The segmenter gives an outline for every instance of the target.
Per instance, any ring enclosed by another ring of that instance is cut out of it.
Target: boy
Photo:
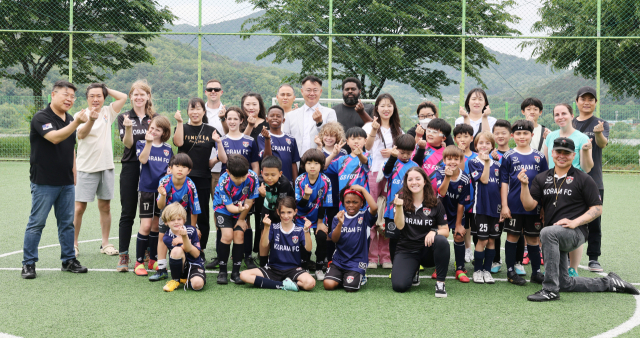
[[[521,185],[518,176],[523,170],[529,178],[529,182],[533,182],[533,178],[538,174],[549,169],[544,154],[530,147],[533,129],[533,122],[525,120],[518,120],[512,125],[513,136],[517,147],[509,151],[504,155],[500,169],[501,191],[501,199],[502,203],[501,218],[505,220],[504,231],[508,233],[505,245],[505,258],[507,266],[507,277],[509,282],[516,285],[523,285],[527,282],[515,272],[517,242],[523,232],[526,238],[532,270],[531,282],[542,284],[544,278],[540,271],[541,262],[540,257],[539,237],[542,226],[539,207],[531,211],[525,211],[520,198]]]
[[[546,136],[550,133],[550,130],[544,126],[540,124],[538,124],[538,120],[542,114],[543,110],[543,104],[539,99],[535,98],[526,98],[521,104],[521,113],[524,115],[525,119],[532,122],[534,127],[533,131],[533,135],[530,144],[531,148],[541,152]]]
[[[263,128],[257,140],[259,151],[259,156],[263,158],[270,155],[274,155],[280,159],[282,163],[282,172],[287,179],[291,182],[298,176],[298,169],[297,164],[300,160],[296,140],[290,135],[283,133],[281,129],[285,114],[283,109],[278,106],[271,106],[267,112],[267,120],[270,129]]]
[[[192,167],[192,162],[189,156],[185,153],[181,153],[176,155],[170,160],[169,165],[170,174],[161,179],[158,188],[157,206],[161,211],[167,205],[177,202],[184,208],[187,213],[185,224],[190,225],[195,225],[197,230],[197,215],[201,213],[197,192],[195,185],[188,176]],[[167,248],[163,243],[163,236],[169,229],[165,223],[161,220],[159,227],[158,256],[159,256],[157,273],[149,277],[149,281],[157,281],[168,278],[166,257],[167,253]]]
[[[227,264],[229,257],[232,241],[234,242],[233,251],[233,265],[231,277],[232,282],[238,284],[245,284],[240,278],[240,268],[244,254],[244,232],[247,228],[246,218],[254,202],[259,195],[258,187],[259,181],[258,175],[254,171],[249,169],[249,162],[243,155],[233,154],[228,156],[226,172],[220,176],[219,183],[216,187],[214,194],[213,207],[218,227],[222,233],[220,246],[216,248],[219,261],[219,273],[217,279],[217,284],[228,284]]]
[[[471,150],[471,144],[473,141],[473,126],[466,124],[457,124],[453,130],[454,139],[457,145],[464,153],[464,159],[460,164],[460,168],[468,177],[469,173],[468,165],[469,161],[477,157],[477,153]],[[474,195],[473,184],[470,187],[470,199],[465,206],[465,228],[469,229],[474,222],[473,213],[470,211],[474,200]],[[471,232],[466,230],[465,237],[465,262],[471,262],[473,255],[471,247]]]
[[[505,153],[510,150],[509,146],[509,142],[511,138],[511,125],[509,121],[502,119],[498,119],[494,125],[492,132],[497,146],[491,154],[493,159],[500,162]]]
[[[187,212],[177,201],[164,208],[162,215],[163,223],[170,227],[163,238],[164,243],[170,252],[169,265],[171,269],[171,278],[162,289],[167,292],[172,292],[182,283],[187,287],[200,292],[206,283],[206,277],[204,267],[204,260],[201,253],[200,242],[196,228],[190,225],[185,225],[187,217]]]
[[[460,168],[460,164],[464,158],[464,154],[462,149],[452,145],[445,148],[443,156],[445,167],[436,171],[436,178],[438,186],[438,194],[445,209],[449,226],[454,235],[454,248],[456,272],[456,279],[463,283],[468,283],[469,279],[466,273],[464,256],[465,252],[464,236],[468,229],[467,224],[464,220],[464,206],[470,199],[470,178]]]
[[[418,148],[413,156],[415,156],[411,159],[422,167],[431,181],[434,191],[437,191],[437,186],[435,177],[435,173],[440,167],[443,161],[442,154],[444,150],[444,140],[448,137],[451,132],[451,127],[444,119],[436,118],[429,122],[426,132],[427,137],[427,141],[421,140],[418,143]]]

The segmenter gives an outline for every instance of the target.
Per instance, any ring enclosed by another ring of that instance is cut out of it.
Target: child
[[[296,201],[291,197],[287,196],[279,200],[276,209],[281,223],[272,223],[268,215],[265,215],[263,221],[264,227],[261,244],[269,254],[269,260],[267,266],[243,271],[240,276],[243,282],[252,284],[256,287],[270,289],[279,289],[287,291],[298,291],[300,287],[304,290],[312,290],[315,286],[315,280],[302,266],[302,254],[312,251],[312,241],[310,235],[310,228],[313,223],[304,217],[303,221],[304,226],[298,226],[293,222],[296,215]]]
[[[541,116],[543,111],[543,104],[539,99],[535,98],[526,98],[521,104],[521,112],[525,117],[525,119],[532,122],[534,126],[533,135],[530,144],[531,148],[538,151],[541,151],[546,137],[551,131],[543,125],[538,124],[538,120]]]
[[[300,160],[296,140],[292,136],[282,132],[281,126],[284,121],[284,110],[278,106],[273,106],[268,109],[267,120],[270,129],[263,128],[260,135],[257,140],[259,151],[259,156],[262,158],[269,155],[274,155],[280,159],[282,163],[282,172],[287,179],[291,181],[298,176],[298,169],[297,164]]]
[[[443,155],[445,167],[436,171],[436,178],[438,186],[438,193],[447,214],[448,224],[454,236],[454,248],[456,272],[456,279],[463,283],[468,283],[469,279],[466,273],[464,256],[465,252],[464,236],[468,228],[467,224],[464,220],[464,206],[470,199],[470,178],[460,169],[460,165],[464,158],[464,154],[462,149],[452,145],[445,148]]]
[[[193,225],[197,228],[197,218],[201,211],[197,191],[195,185],[188,176],[193,166],[191,159],[187,154],[179,153],[173,157],[169,163],[169,174],[160,180],[158,190],[157,204],[159,209],[163,209],[167,205],[177,202],[184,208],[187,213],[185,224],[189,225]],[[159,281],[168,277],[166,266],[167,247],[163,244],[163,235],[170,229],[162,222],[159,223],[159,233],[158,254],[160,258],[158,261],[158,270],[156,274],[149,277],[149,281]]]
[[[342,284],[347,292],[354,292],[359,290],[367,265],[367,227],[374,225],[377,219],[377,204],[373,197],[362,186],[354,185],[341,190],[341,202],[345,206],[345,210],[339,212],[334,220],[333,229],[329,236],[336,245],[336,250],[332,264],[327,271],[326,277],[323,283],[325,290],[333,290]],[[362,211],[361,209],[365,202],[369,205],[369,211]]]
[[[523,285],[527,282],[518,275],[515,269],[517,243],[522,234],[525,234],[532,270],[531,281],[541,284],[544,278],[540,271],[540,255],[539,238],[542,225],[539,208],[529,211],[524,210],[520,197],[520,182],[518,175],[524,171],[529,178],[529,182],[533,182],[533,178],[541,172],[548,170],[548,165],[544,154],[530,147],[533,129],[533,122],[525,120],[519,120],[514,123],[512,128],[513,132],[512,136],[516,143],[516,148],[509,151],[503,156],[500,170],[501,174],[501,197],[502,203],[501,218],[505,220],[505,230],[507,234],[505,246],[505,253],[507,268],[507,278],[510,283],[517,285]]]
[[[458,147],[463,150],[464,158],[460,165],[460,169],[469,177],[468,162],[472,160],[477,157],[477,153],[471,150],[471,144],[473,141],[473,132],[474,130],[472,126],[468,124],[457,124],[453,130],[454,138]],[[469,230],[474,221],[474,216],[471,210],[474,196],[473,185],[470,185],[470,200],[465,206],[465,228]],[[473,256],[473,252],[471,248],[471,232],[466,230],[465,237],[465,262],[471,262]]]
[[[500,199],[500,166],[498,162],[493,160],[489,155],[495,146],[495,141],[491,133],[482,131],[477,136],[474,142],[479,153],[477,157],[469,162],[469,168],[471,181],[474,187],[475,201],[474,199],[472,210],[475,215],[475,224],[472,224],[471,232],[478,238],[474,254],[474,270],[473,279],[475,283],[483,283],[494,284],[495,282],[490,272],[495,252],[495,240],[499,235]]]
[[[201,253],[200,242],[196,228],[190,225],[185,225],[187,218],[187,213],[183,207],[178,202],[174,202],[166,207],[163,211],[162,216],[163,222],[170,227],[163,238],[164,243],[170,252],[169,265],[171,269],[171,278],[163,288],[165,292],[173,292],[181,283],[185,284],[185,289],[188,287],[196,291],[201,291],[206,283],[206,277],[204,267],[204,260]]]
[[[492,158],[500,163],[505,153],[510,150],[509,146],[509,142],[511,138],[511,125],[508,120],[498,119],[494,125],[492,130],[494,138],[496,142],[497,148],[492,151],[491,154]],[[500,221],[500,235],[495,243],[495,255],[491,270],[491,273],[498,273],[501,268],[501,240],[502,230],[504,227],[504,223]],[[521,247],[524,248],[524,242]],[[521,258],[518,262],[521,262]]]
[[[228,156],[226,172],[220,176],[219,184],[215,188],[213,205],[214,213],[218,227],[222,233],[220,245],[216,248],[219,261],[219,273],[217,279],[218,284],[228,284],[227,263],[229,258],[231,241],[234,241],[233,252],[233,265],[231,277],[232,282],[238,284],[244,283],[240,278],[240,268],[245,251],[244,246],[245,232],[249,226],[246,221],[248,213],[259,194],[258,188],[259,182],[258,176],[254,171],[249,169],[249,163],[243,155],[233,154]]]
[[[316,270],[316,277],[319,281],[323,280],[326,269],[324,262],[326,255],[326,245],[328,233],[328,228],[324,222],[325,208],[333,206],[332,193],[332,186],[328,177],[320,172],[325,162],[325,155],[318,149],[309,149],[303,155],[301,161],[301,168],[302,174],[296,179],[295,186],[295,196],[297,204],[297,216],[295,221],[298,226],[304,225],[304,219],[310,220],[315,231],[316,245],[316,264],[310,263],[310,253],[303,252],[302,261],[309,266]]]
[[[262,178],[259,193],[263,203],[260,216],[262,220],[266,214],[273,223],[280,223],[280,219],[275,208],[278,200],[287,196],[295,196],[291,182],[282,174],[282,163],[278,157],[271,155],[265,157],[262,162],[261,176],[258,178]],[[260,221],[256,230],[256,236],[254,242],[254,251],[259,253],[259,258],[260,266],[263,267],[267,264],[268,254],[268,248],[264,248],[260,247],[260,241],[263,225]]]
[[[426,132],[427,134],[427,141],[421,140],[418,143],[418,148],[416,151],[412,160],[421,166],[425,171],[432,185],[433,191],[437,190],[435,175],[435,173],[441,166],[443,161],[442,154],[444,150],[444,141],[451,132],[451,127],[444,119],[436,118],[429,122]],[[416,130],[416,135],[422,135],[422,128],[418,127]]]
[[[170,138],[170,121],[165,116],[156,116],[151,121],[144,140],[136,142],[136,153],[141,164],[138,188],[140,205],[139,215],[140,219],[140,228],[137,235],[136,262],[134,269],[134,273],[139,276],[148,276],[144,263],[145,251],[149,247],[149,259],[148,268],[154,270],[158,269],[158,238],[160,210],[156,202],[159,181],[166,173],[173,154],[171,146],[165,142]]]

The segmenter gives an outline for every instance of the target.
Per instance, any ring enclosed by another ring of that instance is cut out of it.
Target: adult
[[[360,100],[362,85],[361,81],[354,77],[346,77],[342,83],[342,88],[343,102],[332,107],[335,110],[337,121],[342,124],[345,131],[353,127],[363,127],[365,124],[373,121],[372,117],[374,106],[367,103],[363,104]],[[351,153],[349,146],[345,144],[344,149],[349,153]]]
[[[421,126],[423,130],[427,129],[428,124],[432,119],[439,118],[439,112],[436,106],[433,102],[429,101],[424,101],[418,105],[416,112],[419,122],[414,126],[407,131],[407,133],[414,137],[416,136],[416,127]],[[447,135],[445,142],[446,146],[455,144],[451,135]],[[426,140],[426,133],[423,132],[422,137],[423,140]]]
[[[598,186],[601,198],[604,198],[604,191],[602,169],[602,150],[607,146],[610,128],[608,122],[593,115],[597,102],[596,93],[595,89],[591,87],[583,87],[578,90],[576,102],[579,114],[572,122],[573,127],[588,136],[594,143],[592,150],[593,168],[588,172]],[[589,259],[588,267],[591,272],[600,272],[604,270],[598,260],[601,253],[601,217],[598,217],[588,224],[589,232],[587,252]]]
[[[25,233],[23,248],[23,258],[21,276],[25,279],[36,279],[36,269],[35,264],[38,260],[38,247],[50,210],[54,206],[61,250],[62,270],[77,273],[87,273],[87,268],[82,266],[75,256],[73,245],[73,238],[74,232],[73,219],[75,192],[74,188],[75,182],[76,165],[74,148],[76,130],[82,123],[86,123],[89,119],[87,112],[83,111],[74,118],[68,113],[76,99],[76,86],[66,81],[56,81],[51,94],[51,103],[44,109],[39,111],[33,116],[30,127],[30,187],[32,198],[32,207]]]
[[[283,108],[285,115],[294,109],[298,109],[298,104],[293,102],[296,100],[295,94],[295,90],[290,84],[286,83],[280,86],[277,92],[276,98],[279,106]]]
[[[569,277],[567,264],[569,252],[573,251],[584,244],[589,232],[587,224],[602,214],[602,201],[595,181],[587,174],[571,165],[575,155],[575,144],[571,138],[561,137],[553,140],[552,157],[555,167],[535,176],[530,187],[524,168],[517,177],[521,182],[520,198],[526,211],[534,210],[539,204],[544,210],[544,226],[540,234],[545,261],[545,274],[541,290],[526,298],[531,301],[548,301],[560,299],[559,292],[602,292],[607,291],[639,295],[638,290],[611,271],[607,277],[601,278]]]
[[[243,111],[247,118],[242,124],[241,129],[245,135],[249,135],[257,142],[258,137],[263,129],[269,129],[269,125],[266,121],[266,115],[264,103],[261,95],[253,92],[246,92],[241,99],[241,106]]]
[[[78,142],[76,163],[77,179],[75,190],[75,201],[74,224],[75,229],[74,246],[76,257],[79,253],[78,244],[78,239],[82,223],[82,219],[88,202],[92,202],[97,195],[102,239],[100,250],[101,254],[117,255],[118,251],[109,242],[111,223],[110,202],[113,198],[115,180],[111,130],[111,126],[127,100],[127,95],[109,88],[103,83],[93,83],[88,86],[86,92],[87,103],[91,106],[77,114],[89,113],[89,120],[77,129],[77,135]],[[105,99],[109,96],[113,97],[115,101],[104,107]]]
[[[460,107],[459,112],[460,117],[455,120],[455,125],[462,124],[468,124],[472,126],[474,131],[474,140],[479,131],[486,131],[492,134],[493,126],[498,119],[490,116],[491,112],[486,92],[481,88],[474,88],[467,94],[464,107]],[[475,142],[471,142],[470,149],[475,152]]]
[[[120,191],[121,213],[119,224],[119,259],[117,270],[123,272],[127,272],[130,259],[128,253],[133,224],[138,206],[138,186],[140,175],[140,163],[136,154],[135,144],[139,141],[144,140],[151,120],[156,115],[151,98],[151,88],[145,80],[139,80],[133,83],[129,93],[132,109],[119,115],[117,119],[120,138],[124,145],[124,149],[121,161],[122,165],[120,176]]]
[[[205,96],[207,97],[206,108],[206,113],[207,121],[205,123],[215,128],[220,134],[220,136],[226,135],[228,129],[224,120],[225,110],[225,106],[221,103],[220,98],[224,94],[220,81],[216,79],[213,79],[208,81],[205,87]],[[214,161],[215,163],[211,170],[211,196],[213,197],[214,190],[217,185],[220,174],[222,163],[218,161]]]
[[[325,124],[332,121],[337,121],[335,110],[320,105],[319,101],[322,94],[322,80],[315,76],[309,75],[304,78],[301,83],[302,87],[301,90],[305,104],[301,107],[292,111],[286,115],[285,121],[282,127],[283,132],[291,135],[296,139],[300,156],[302,156],[308,149],[317,148],[314,140],[320,129]]]

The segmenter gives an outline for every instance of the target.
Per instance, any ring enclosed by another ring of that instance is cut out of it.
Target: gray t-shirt
[[[602,134],[608,141],[610,128],[608,122],[595,116],[593,116],[588,119],[580,122],[577,118],[573,118],[573,127],[586,135],[593,140],[592,154],[594,165],[589,174],[596,183],[599,189],[604,189],[603,183],[602,164],[602,149],[596,143],[595,138],[595,134],[593,131],[594,127],[599,124],[600,121],[603,121],[604,130]]]
[[[343,104],[339,104],[332,107],[336,113],[337,120],[343,127],[345,132],[350,128],[356,126],[362,128],[365,123],[363,122],[361,117],[359,116],[354,107],[348,107]],[[373,112],[374,106],[370,104],[364,103],[365,112],[371,116]]]

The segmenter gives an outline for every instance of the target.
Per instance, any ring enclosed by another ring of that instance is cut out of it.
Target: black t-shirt
[[[132,122],[133,146],[130,148],[124,147],[124,150],[121,162],[138,162],[138,158],[136,154],[135,144],[139,141],[144,140],[151,119],[147,115],[140,121],[136,114],[133,110],[131,110],[120,114],[117,118],[119,133],[121,141],[123,140],[125,133],[125,128],[123,124],[125,114],[128,114],[129,118]],[[157,116],[157,113],[152,116]]]
[[[599,189],[604,189],[603,183],[602,164],[602,149],[597,144],[595,138],[595,134],[593,131],[594,127],[599,124],[600,121],[603,121],[604,130],[602,133],[604,137],[608,139],[610,128],[608,122],[595,116],[593,116],[588,119],[583,121],[579,121],[575,117],[572,122],[574,128],[580,131],[592,139],[592,156],[594,165],[588,174],[594,179]]]
[[[453,145],[454,145],[454,141],[451,135],[451,134],[445,138],[445,142],[446,146]],[[407,131],[407,135],[408,134],[414,137],[416,136],[416,131],[417,125],[415,125]],[[426,133],[424,133],[422,137],[423,140],[426,140]]]
[[[76,141],[76,133],[75,131],[67,138],[58,144],[54,144],[43,137],[49,132],[62,129],[67,126],[74,120],[72,116],[65,112],[65,118],[64,122],[48,105],[45,109],[38,111],[32,118],[30,129],[30,179],[32,183],[44,185],[51,185],[58,186],[74,184],[73,170],[74,158],[74,149]]]
[[[342,125],[345,132],[352,127],[358,127],[362,128],[365,124],[360,115],[356,112],[355,107],[349,107],[343,103],[335,105],[331,108],[335,110],[337,121]],[[374,107],[373,105],[367,103],[363,103],[364,107],[366,113],[370,116],[372,116]],[[349,153],[351,153],[351,150],[349,146],[345,144],[343,148]]]
[[[213,142],[212,135],[215,129],[220,136],[220,132],[213,127],[204,123],[199,126],[192,126],[187,124],[183,124],[183,145],[178,148],[178,153],[186,153],[191,159],[193,163],[193,167],[188,177],[198,177],[207,178],[211,176],[211,172],[209,166],[209,160],[213,148],[217,148],[214,140]]]
[[[413,212],[404,211],[405,225],[401,231],[397,246],[397,252],[416,252],[421,250],[425,246],[424,239],[431,230],[437,230],[439,225],[448,225],[446,218],[446,212],[440,200],[434,208],[419,207]]]
[[[251,137],[257,142],[258,137],[262,131],[263,127],[264,127],[268,130],[270,129],[269,125],[266,120],[259,124],[255,125],[250,134]]]
[[[542,172],[535,177],[531,183],[530,190],[531,197],[541,205],[544,210],[544,226],[552,226],[558,221],[565,218],[573,220],[581,216],[588,211],[589,208],[596,205],[602,205],[601,197],[597,186],[594,181],[589,175],[578,169],[572,166],[565,177],[561,178],[555,178],[554,169]],[[586,240],[588,237],[588,229],[586,224],[578,227],[584,235]]]

